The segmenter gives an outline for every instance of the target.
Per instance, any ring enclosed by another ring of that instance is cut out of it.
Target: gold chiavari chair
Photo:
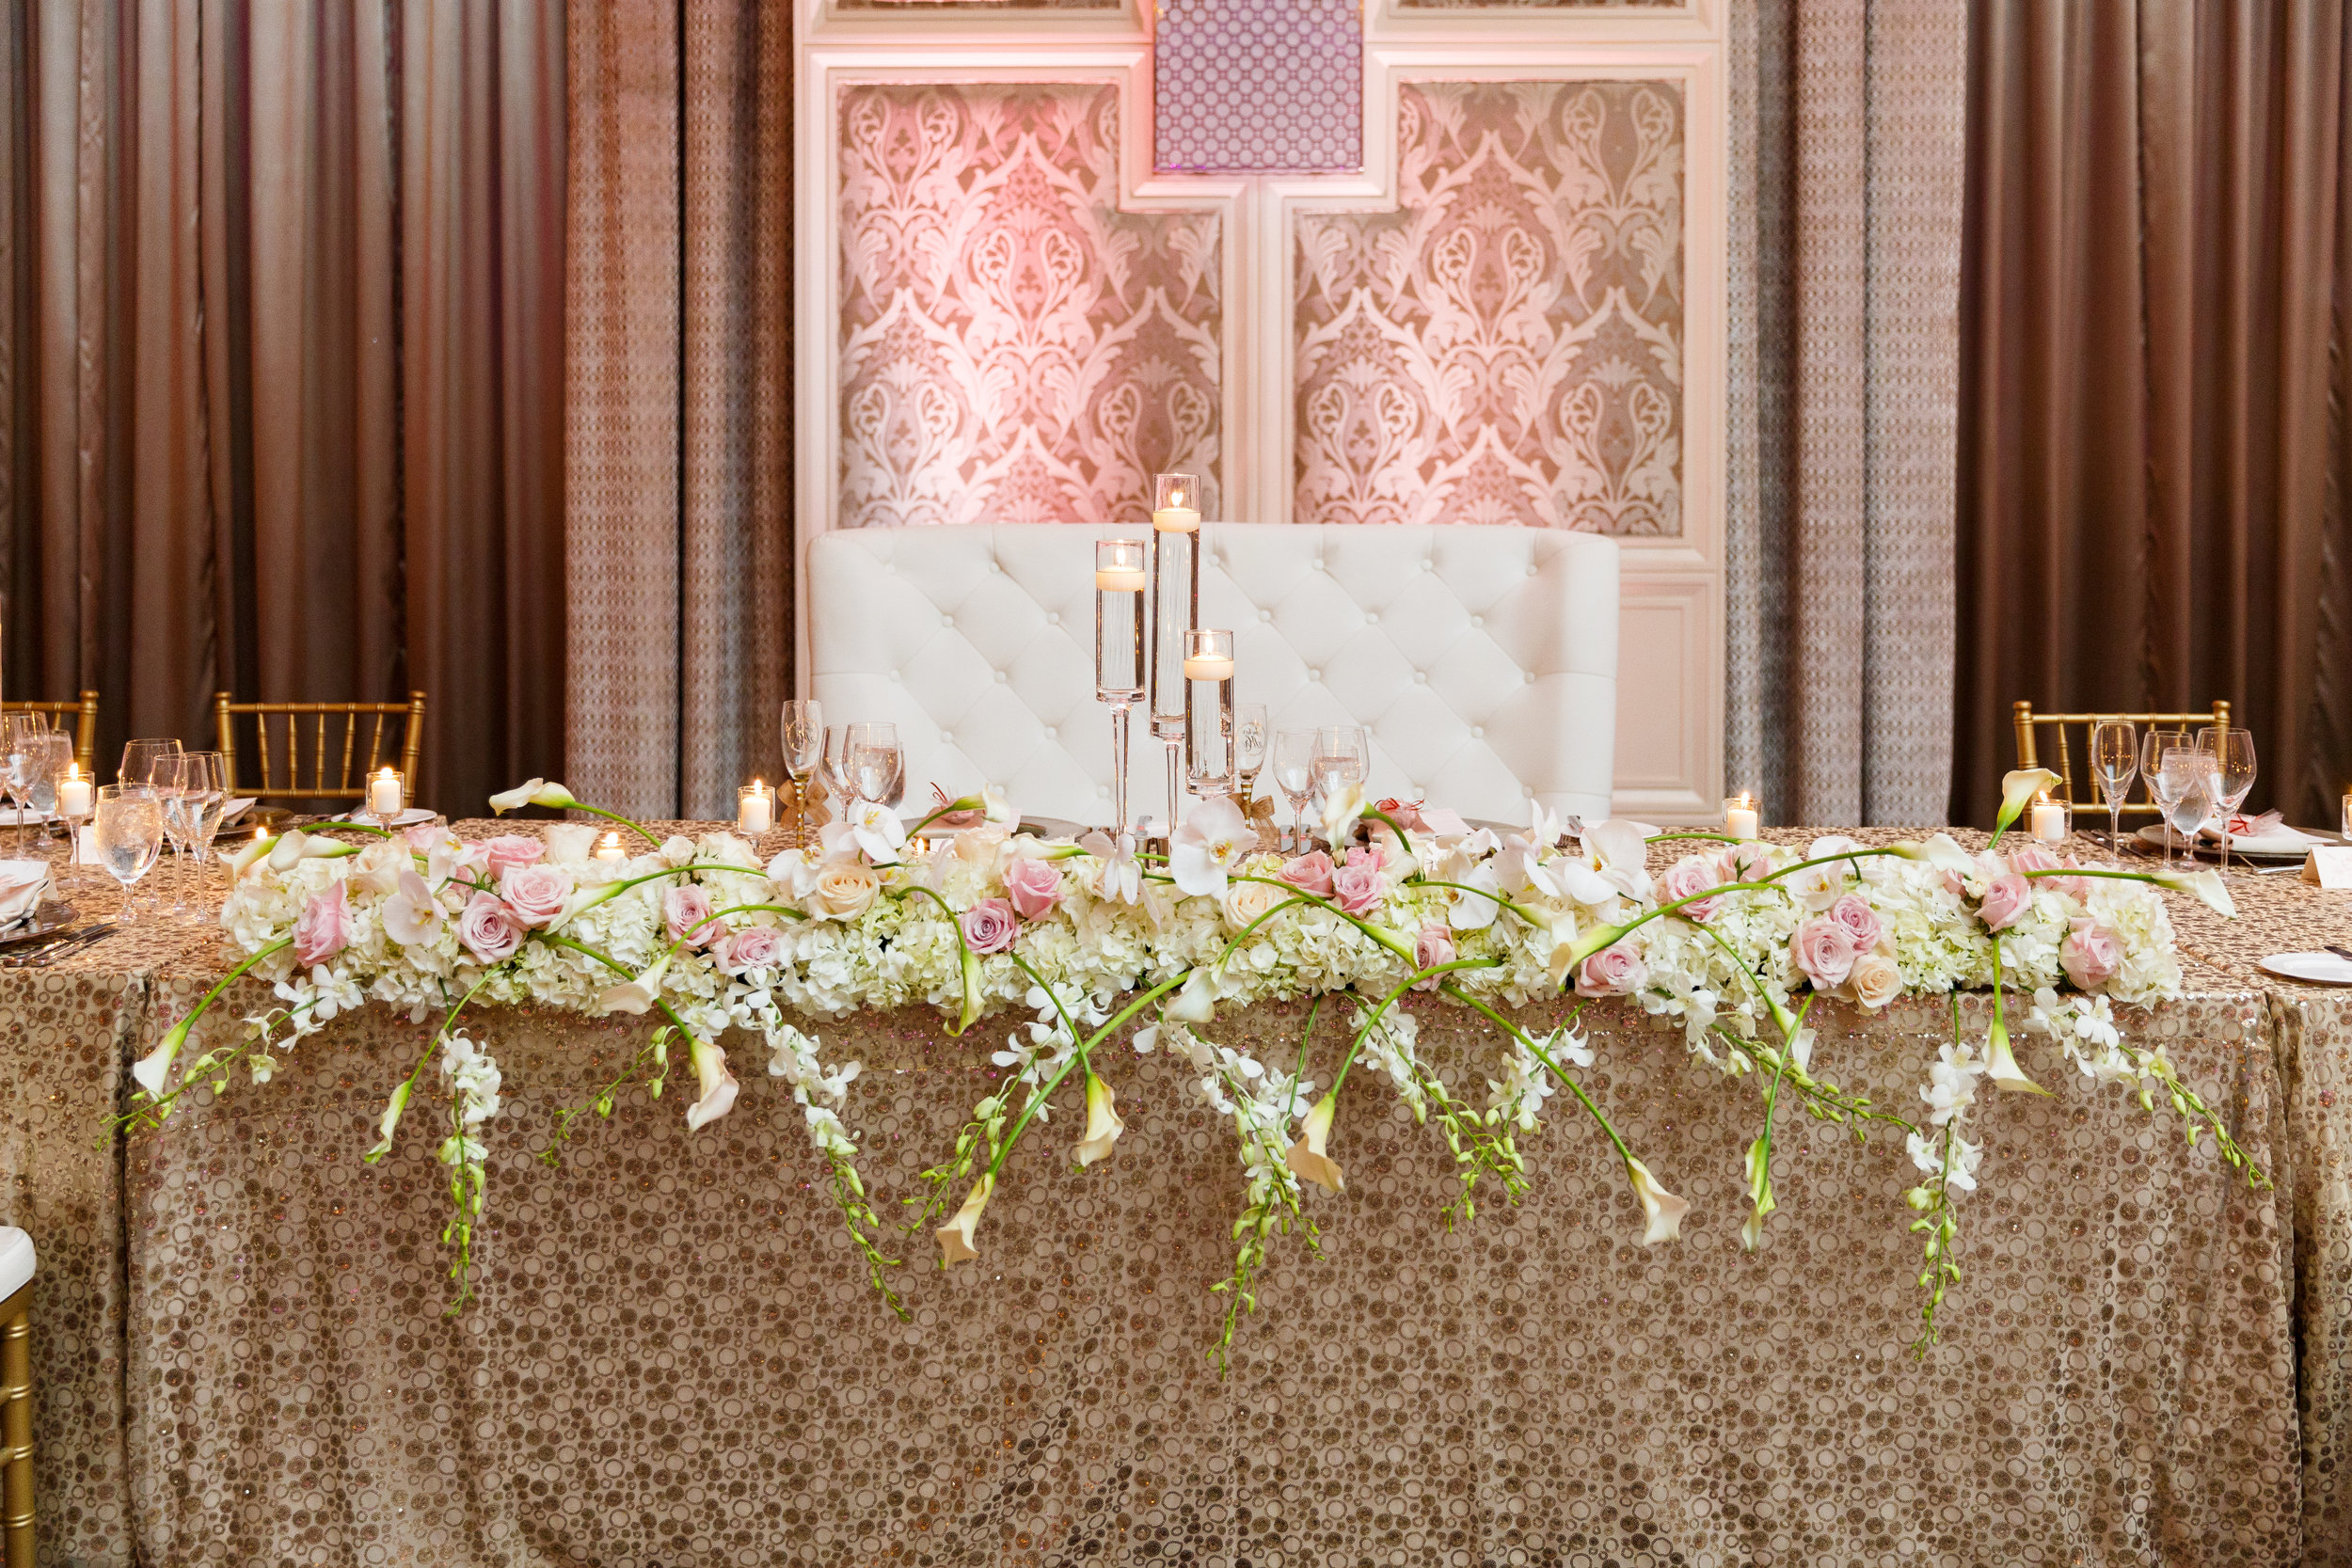
[[[33,1402],[34,1385],[30,1353],[31,1306],[36,1259],[30,1238],[22,1230],[0,1226],[0,1556],[8,1568],[34,1568],[35,1535]]]
[[[2029,701],[2013,703],[2013,722],[2019,768],[2044,766],[2060,776],[2059,797],[2077,809],[2105,809],[2105,799],[2088,768],[2090,733],[2097,723],[2111,721],[2132,721],[2143,734],[2148,727],[2175,727],[2191,731],[2207,725],[2227,728],[2232,724],[2230,702],[2217,699],[2208,710],[2182,712],[2037,713]],[[2147,796],[2144,779],[2136,782],[2138,798],[2127,800],[2121,810],[2123,816],[2155,816],[2157,808]],[[2081,792],[2077,793],[2074,730],[2079,730],[2083,771]],[[2055,761],[2038,742],[2037,732],[2045,728],[2055,732]]]
[[[367,776],[396,757],[413,799],[423,734],[425,693],[413,690],[405,704],[234,703],[228,692],[215,693],[217,740],[233,793],[264,801],[296,800],[356,802],[365,800]],[[386,746],[387,728],[405,720],[396,754]],[[241,733],[249,728],[253,743],[244,744]]]
[[[50,716],[53,724],[63,729],[71,720],[73,727],[75,760],[85,774],[95,777],[94,757],[97,734],[99,692],[84,689],[77,701],[60,702],[34,701],[14,701],[0,703],[0,712],[39,712]]]

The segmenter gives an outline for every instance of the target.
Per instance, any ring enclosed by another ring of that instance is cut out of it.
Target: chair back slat
[[[236,792],[268,800],[300,800],[346,802],[365,800],[368,775],[385,764],[389,726],[395,721],[405,724],[399,754],[412,800],[421,746],[425,693],[413,691],[405,703],[235,703],[227,692],[215,695],[217,745],[225,759]],[[242,728],[249,722],[253,738],[251,752],[240,744]],[[249,755],[258,766],[258,779],[240,763]],[[363,725],[370,737],[364,752],[357,741]]]
[[[2209,709],[2189,711],[2127,711],[2106,713],[2040,713],[2026,701],[2014,702],[2012,721],[2019,768],[2046,766],[2059,775],[2058,797],[2078,810],[2105,809],[2105,800],[2090,771],[2090,736],[2098,723],[2115,721],[2130,721],[2142,731],[2151,726],[2191,730],[2208,725],[2226,728],[2232,723],[2230,701],[2217,700]],[[2121,814],[2126,817],[2155,816],[2158,809],[2147,793],[2145,777],[2135,780],[2136,798],[2127,798]],[[2073,768],[2073,731],[2082,732],[2082,754],[2086,770],[2079,790]],[[2051,731],[2056,744],[2056,765],[2045,758],[2037,732]]]

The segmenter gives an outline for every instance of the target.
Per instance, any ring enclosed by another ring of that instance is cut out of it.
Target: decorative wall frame
[[[1352,174],[1245,175],[1153,172],[1152,16],[1130,5],[1120,12],[896,6],[894,15],[822,0],[797,0],[796,197],[800,230],[797,513],[802,538],[841,520],[844,484],[841,94],[862,84],[1090,84],[1119,92],[1119,207],[1123,214],[1215,216],[1220,344],[1216,448],[1225,517],[1259,521],[1294,521],[1299,494],[1300,230],[1325,214],[1395,213],[1400,199],[1398,133],[1402,95],[1411,83],[1652,83],[1669,88],[1679,103],[1678,530],[1622,535],[1621,668],[1623,673],[1618,735],[1616,809],[1660,822],[1713,819],[1723,789],[1727,219],[1725,0],[1652,6],[1498,5],[1473,10],[1367,0],[1363,169]]]

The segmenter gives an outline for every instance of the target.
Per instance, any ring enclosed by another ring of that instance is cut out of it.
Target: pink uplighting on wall
[[[1155,166],[1162,172],[1353,172],[1363,165],[1363,29],[1359,0],[1165,0],[1159,8],[1154,43]]]

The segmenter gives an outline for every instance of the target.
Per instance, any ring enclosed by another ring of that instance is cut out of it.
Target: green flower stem
[[[1007,956],[1043,990],[1062,1020],[1064,1029],[1073,1043],[1079,1059],[1091,1076],[1093,1070],[1089,1056],[1091,1041],[1083,1041],[1075,1022],[1057,991],[1033,966],[1013,948],[1007,948]]]
[[[1697,832],[1667,832],[1656,834],[1645,839],[1645,845],[1684,840],[1701,840],[1731,844],[1744,842],[1727,834]]]
[[[1414,957],[1413,950],[1395,934],[1375,927],[1323,897],[1275,879],[1245,875],[1234,877],[1232,880],[1267,885],[1295,895],[1296,900],[1312,902],[1343,919],[1380,945],[1410,963]],[[1229,956],[1239,940],[1226,949]],[[1279,911],[1280,905],[1266,916]]]
[[[1624,1162],[1630,1166],[1634,1162],[1634,1156],[1623,1138],[1595,1102],[1577,1082],[1561,1069],[1549,1053],[1522,1029],[1505,1018],[1496,1009],[1448,982],[1440,986],[1440,992],[1484,1015],[1530,1051],[1561,1084],[1567,1087],[1601,1129]]]
[[[1297,1055],[1293,1076],[1294,1091],[1296,1084],[1302,1081],[1306,1064],[1309,1042],[1324,995],[1318,994],[1311,999],[1309,1014],[1301,1033]]]
[[[1040,1107],[1047,1101],[1074,1063],[1154,1000],[1180,986],[1192,971],[1188,970],[1182,974],[1163,982],[1143,994],[1084,1042],[1046,1083],[1035,1089],[1025,1101],[1023,1110],[989,1165],[986,1175],[993,1178],[998,1173]]]
[[[649,844],[659,849],[662,842],[639,822],[623,815],[581,802],[575,800],[571,803],[574,808],[624,825],[633,830]]]
[[[1864,848],[1803,861],[1754,879],[1721,885],[1696,893],[1651,910],[1620,927],[1615,927],[1612,945],[1651,921],[1678,911],[1688,905],[1708,898],[1735,893],[1763,889],[1782,878],[1813,866],[1849,861],[1859,858],[1894,855],[1899,852],[1890,848]]]
[[[2048,878],[2072,878],[2076,877],[2131,880],[2154,885],[2159,885],[2159,878],[2154,874],[2085,868],[2059,868],[2048,870],[2030,870],[2018,873],[2021,877],[2030,879]]]
[[[1398,836],[1401,846],[1408,856],[1414,853],[1412,842],[1405,829],[1391,815],[1368,806],[1362,815],[1384,823]]]
[[[1818,998],[1819,992],[1808,992],[1792,1023],[1784,1029],[1784,1041],[1764,1096],[1764,1125],[1760,1139],[1759,1181],[1764,1192],[1769,1193],[1771,1183],[1770,1167],[1775,1127],[1777,1098],[1783,1081],[1794,1061],[1796,1040],[1802,1034],[1812,1005]]]
[[[914,883],[891,895],[902,898],[916,894],[927,896],[939,906],[956,938],[960,950],[959,972],[962,996],[958,1022],[946,1032],[951,1037],[959,1037],[979,1017],[979,1001],[975,988],[977,955],[974,954],[962,930],[959,914],[937,891],[919,883]]]
[[[239,964],[205,993],[186,1018],[173,1026],[183,1045],[194,1026],[230,987],[263,959],[293,945],[294,938],[290,935],[260,949]],[[146,1091],[141,1089],[135,1092],[135,1098],[143,1097]],[[165,1101],[158,1096],[156,1103],[161,1104]],[[172,1099],[180,1092],[174,1089]]]
[[[533,939],[580,953],[603,964],[614,973],[626,978],[635,978],[635,973],[601,951],[570,938],[543,930],[531,933]],[[689,1042],[698,1038],[694,1032],[675,1011],[665,998],[656,996],[653,1003]]]
[[[1387,1011],[1405,992],[1424,980],[1456,971],[1502,967],[1502,958],[1470,958],[1454,960],[1417,971],[1389,992],[1371,1011],[1364,1024],[1357,1030],[1327,1095],[1335,1100],[1363,1043]]]
[[[1533,927],[1539,929],[1545,928],[1549,923],[1505,895],[1471,885],[1416,876],[1406,880],[1406,885],[1452,889],[1487,898]]]

